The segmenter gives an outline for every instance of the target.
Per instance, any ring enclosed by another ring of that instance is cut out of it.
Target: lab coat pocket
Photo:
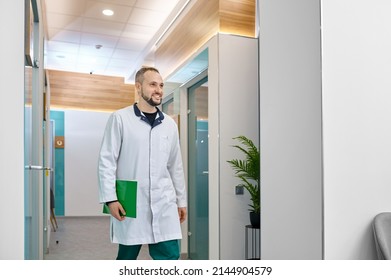
[[[163,135],[160,137],[159,150],[161,152],[163,152],[168,154],[169,152],[169,139],[167,135]]]

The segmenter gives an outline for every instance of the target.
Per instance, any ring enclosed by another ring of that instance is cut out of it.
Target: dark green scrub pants
[[[149,248],[149,253],[153,260],[178,260],[180,256],[179,249],[179,240],[171,240],[169,241],[165,241],[153,244],[148,244]],[[142,245],[125,245],[119,244],[119,249],[118,251],[117,260],[136,260],[140,251]]]

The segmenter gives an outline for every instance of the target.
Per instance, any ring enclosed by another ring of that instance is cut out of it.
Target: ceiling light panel
[[[84,16],[90,18],[102,20],[119,22],[126,23],[132,10],[132,7],[126,6],[115,5],[111,3],[110,4],[93,1],[89,1],[87,4],[86,12],[85,12]],[[102,11],[107,9],[111,10],[114,12],[113,16],[105,16],[102,12]]]
[[[114,11],[110,9],[104,9],[102,12],[103,15],[108,16],[113,16],[114,15]]]

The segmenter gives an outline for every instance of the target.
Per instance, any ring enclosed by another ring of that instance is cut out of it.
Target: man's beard
[[[153,101],[152,96],[149,98],[145,95],[144,94],[142,90],[141,93],[141,97],[150,105],[155,107],[156,106],[160,105],[162,101],[162,100],[161,98],[159,102],[157,102]]]

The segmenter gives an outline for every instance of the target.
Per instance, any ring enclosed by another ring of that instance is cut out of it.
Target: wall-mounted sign
[[[55,136],[55,148],[64,148],[64,136]]]

